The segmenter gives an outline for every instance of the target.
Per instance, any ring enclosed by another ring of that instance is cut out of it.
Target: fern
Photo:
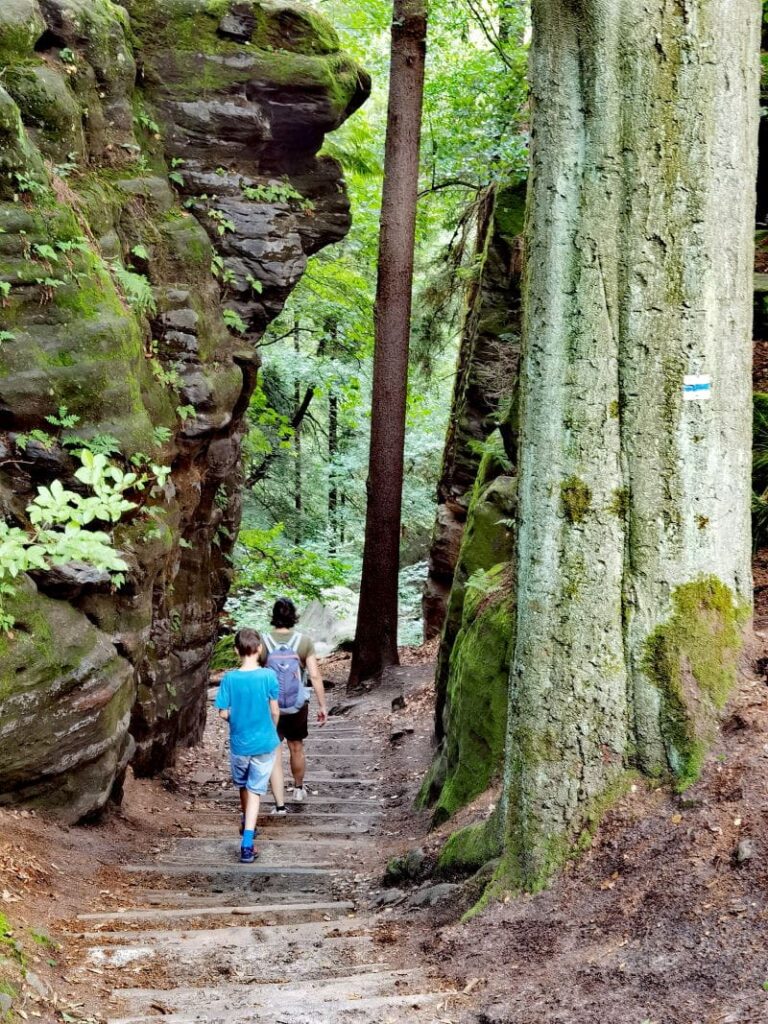
[[[113,275],[118,285],[132,309],[141,315],[147,316],[156,314],[157,309],[156,300],[150,283],[145,276],[126,269],[121,264],[113,263],[111,267]]]

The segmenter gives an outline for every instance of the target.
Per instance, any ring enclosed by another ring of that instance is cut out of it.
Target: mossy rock
[[[37,150],[31,145],[22,121],[19,109],[10,94],[0,84],[0,199],[11,197],[26,187],[25,183],[36,183],[44,188],[47,182],[42,160]]]
[[[437,872],[443,875],[452,876],[473,874],[498,857],[502,851],[501,829],[498,809],[485,821],[468,826],[451,835],[440,852],[437,862]]]
[[[0,65],[9,65],[20,59],[25,58],[33,52],[35,44],[45,30],[46,24],[37,0],[4,0],[0,6]]]
[[[463,536],[452,587],[448,602],[436,674],[437,704],[442,710],[443,734],[448,736],[451,717],[451,694],[454,684],[454,675],[461,662],[453,660],[459,635],[463,627],[464,610],[468,592],[467,583],[470,578],[505,564],[511,565],[514,560],[514,532],[510,527],[517,505],[517,480],[508,474],[510,468],[502,450],[486,452],[481,461],[469,506],[467,523]],[[418,803],[422,806],[433,804],[439,797],[446,778],[447,766],[445,762],[446,753],[444,745],[420,792]],[[486,627],[492,634],[497,626],[489,619],[475,631],[480,634]],[[445,807],[458,807],[453,796]],[[447,812],[441,809],[439,817]]]
[[[743,642],[743,629],[749,613],[738,601],[729,587],[716,577],[704,577],[674,589],[672,596],[672,612],[667,622],[657,627],[646,642],[643,670],[659,691],[661,731],[669,766],[678,790],[683,791],[698,779],[707,752],[716,734],[719,713],[724,707],[737,680],[739,659]]]
[[[130,748],[128,724],[135,693],[132,666],[118,655],[110,639],[67,603],[45,597],[29,582],[21,580],[13,596],[4,600],[5,609],[17,619],[13,634],[0,639],[0,803],[24,800],[39,803],[73,821],[102,805],[108,798],[115,777]]]
[[[42,62],[38,64],[19,64],[8,68],[4,79],[6,88],[16,101],[25,125],[38,129],[37,139],[42,151],[51,158],[65,160],[72,152],[77,157],[83,157],[85,150],[85,142],[82,130],[82,113],[80,105],[70,89],[64,75]]]
[[[433,814],[435,824],[443,822],[485,790],[502,768],[506,734],[509,666],[515,629],[515,607],[510,566],[504,562],[471,582],[465,599],[461,629],[456,638],[451,658],[448,688],[446,739],[444,749],[444,776]]]

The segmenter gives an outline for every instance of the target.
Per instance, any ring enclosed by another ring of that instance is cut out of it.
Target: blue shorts
[[[231,755],[231,767],[233,783],[239,788],[245,788],[250,792],[261,796],[266,793],[270,777],[276,760],[277,750],[266,754],[241,756],[237,755]]]

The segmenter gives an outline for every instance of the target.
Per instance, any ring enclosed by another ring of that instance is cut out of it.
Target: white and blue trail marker
[[[686,401],[705,401],[712,399],[712,380],[710,375],[685,375],[683,386],[683,399]]]

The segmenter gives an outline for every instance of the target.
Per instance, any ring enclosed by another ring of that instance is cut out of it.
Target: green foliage
[[[247,333],[247,325],[241,316],[237,311],[230,309],[225,309],[222,314],[224,322],[229,329],[241,335]]]
[[[219,236],[235,232],[235,223],[220,210],[216,208],[209,208],[206,215],[214,222],[216,231]]]
[[[109,266],[116,283],[126,299],[131,308],[141,315],[150,316],[155,314],[157,310],[156,302],[151,285],[146,276],[127,269],[117,262],[111,262]]]
[[[294,204],[305,212],[314,210],[314,203],[294,188],[286,178],[282,181],[272,181],[265,185],[251,186],[243,186],[242,193],[245,199],[272,204]]]
[[[179,390],[183,385],[183,381],[178,371],[175,367],[165,368],[158,358],[150,358],[150,365],[154,378],[161,384],[174,390]]]
[[[240,660],[235,649],[233,635],[226,635],[218,638],[210,663],[210,668],[211,672],[225,671],[239,667]]]
[[[310,549],[304,545],[293,545],[285,541],[282,523],[270,529],[245,529],[240,531],[236,552],[236,567],[235,592],[240,606],[247,595],[258,595],[260,605],[270,605],[278,596],[288,596],[300,601],[322,597],[324,590],[342,583],[346,580],[347,565],[339,560]]]
[[[64,429],[70,429],[76,426],[80,421],[80,417],[69,412],[67,406],[60,406],[58,410],[57,414],[53,414],[46,417],[47,422],[57,427]]]
[[[173,438],[173,433],[170,428],[163,426],[158,426],[153,428],[153,442],[156,447],[161,447],[169,442]]]

